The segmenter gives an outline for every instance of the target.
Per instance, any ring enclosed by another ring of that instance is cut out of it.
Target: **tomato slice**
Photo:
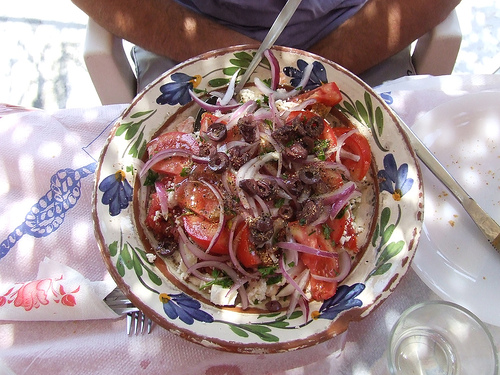
[[[325,233],[322,224],[315,227],[307,225],[301,226],[298,222],[294,222],[289,225],[292,236],[297,242],[323,251],[336,252],[332,244],[331,237],[327,238],[327,233]],[[306,253],[301,253],[300,258],[309,269],[312,274],[325,277],[335,277],[339,271],[339,264],[337,258],[328,258]],[[318,301],[322,301],[331,297],[335,294],[338,282],[319,280],[310,277],[310,285],[312,298]]]
[[[331,82],[322,85],[317,88],[310,91],[304,93],[296,97],[296,100],[303,101],[312,98],[316,99],[318,103],[321,103],[327,106],[332,107],[338,104],[342,99],[342,95],[338,87],[335,82]]]
[[[236,256],[242,265],[247,268],[254,268],[262,263],[261,259],[257,254],[255,246],[251,243],[250,238],[250,231],[248,227],[243,222],[237,230],[237,233],[234,241],[234,245],[236,249]]]
[[[150,202],[147,215],[146,220],[145,219],[146,224],[158,238],[164,237],[167,233],[169,225],[162,216],[157,215],[157,212],[161,210],[160,200],[157,193],[152,193],[150,197]]]
[[[163,150],[172,149],[180,149],[192,152],[194,154],[199,155],[199,144],[192,134],[180,132],[170,132],[162,134],[148,143],[147,148],[150,158],[156,153]],[[153,165],[151,169],[155,172],[172,176],[179,176],[184,168],[186,167],[189,158],[181,156],[173,156],[160,161]]]
[[[321,257],[312,254],[302,253],[301,255],[301,259],[312,274],[325,277],[335,277],[338,273],[338,259]],[[311,276],[310,279],[310,285],[311,295],[314,300],[321,301],[329,299],[336,293],[338,282],[318,280]]]
[[[355,132],[346,139],[344,144],[343,149],[359,157],[359,161],[341,157],[342,163],[349,169],[352,179],[358,181],[362,180],[366,176],[371,164],[371,150],[368,141],[363,135],[358,132]],[[335,127],[337,128],[332,128],[337,137],[339,137],[343,134],[352,130],[351,128]]]
[[[217,231],[218,226],[218,222],[211,221],[199,215],[194,214],[192,215],[186,215],[182,216],[183,224],[185,230],[188,236],[199,246],[204,250],[208,249],[211,242]],[[209,252],[211,254],[225,255],[229,253],[229,231],[227,227],[224,227],[217,240]]]
[[[220,214],[220,209],[218,200],[210,188],[206,185],[198,181],[183,180],[175,189],[175,197],[179,206],[194,212],[209,220],[218,222]]]

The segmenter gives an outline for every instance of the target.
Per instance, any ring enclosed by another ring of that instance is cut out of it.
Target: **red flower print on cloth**
[[[71,308],[77,304],[75,294],[80,291],[80,286],[68,293],[65,290],[62,284],[59,284],[59,290],[57,290],[56,284],[62,281],[62,277],[58,279],[45,279],[32,281],[20,284],[16,284],[11,288],[4,295],[0,296],[0,307],[1,307],[7,304],[12,304],[16,307],[23,307],[26,311],[30,311],[34,308],[37,309],[44,305],[48,305],[51,300],[56,303],[60,303]]]

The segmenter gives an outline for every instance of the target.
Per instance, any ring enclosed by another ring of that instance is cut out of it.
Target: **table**
[[[0,321],[0,374],[22,373],[51,374],[121,374],[136,373],[159,374],[288,374],[330,373],[347,374],[387,374],[385,354],[388,336],[393,324],[405,309],[420,302],[439,298],[419,278],[411,268],[398,287],[384,303],[365,319],[351,324],[347,332],[345,348],[340,353],[341,336],[312,347],[288,353],[251,355],[220,352],[191,343],[157,326],[153,327],[151,334],[127,337],[125,333],[126,323],[124,318],[110,319],[49,322],[24,321],[20,322]],[[92,281],[111,281],[94,238],[91,211],[91,196],[93,185],[93,169],[112,124],[127,105],[114,105],[96,108],[58,110],[51,113],[38,110],[6,109],[0,112],[0,132],[3,142],[0,158],[0,236],[2,256],[0,260],[0,285],[35,279],[40,262],[46,257],[70,266]],[[403,78],[375,88],[409,126],[422,115],[436,106],[461,95],[485,90],[500,91],[500,75],[468,76],[418,77]],[[62,214],[48,233],[35,235],[24,226],[33,206],[50,200],[51,180],[60,170],[77,171],[79,178],[73,206]],[[489,325],[490,329],[498,345],[500,341],[500,328]]]

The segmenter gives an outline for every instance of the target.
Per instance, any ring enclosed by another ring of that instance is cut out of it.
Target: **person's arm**
[[[171,0],[71,0],[98,23],[114,34],[157,54],[167,56],[176,61],[182,61],[207,51],[239,44],[256,43],[258,42],[191,11]],[[444,20],[461,0],[369,0],[366,4],[354,15],[326,37],[311,47],[310,51],[336,62],[355,73],[359,74],[400,51]]]
[[[356,74],[360,74],[402,50],[414,41],[441,23],[460,2],[460,0],[369,0],[358,12],[323,39],[311,47],[310,51],[340,64]]]
[[[182,61],[208,51],[239,44],[255,44],[259,42],[229,29],[170,0],[71,0],[95,21],[113,34],[118,36],[157,54],[166,56],[176,61]]]

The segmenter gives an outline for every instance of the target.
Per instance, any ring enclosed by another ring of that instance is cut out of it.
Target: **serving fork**
[[[123,293],[119,288],[116,288],[104,298],[104,302],[116,313],[120,315],[127,314],[127,335],[150,333],[152,328],[152,321],[141,311],[135,306],[131,302]]]

